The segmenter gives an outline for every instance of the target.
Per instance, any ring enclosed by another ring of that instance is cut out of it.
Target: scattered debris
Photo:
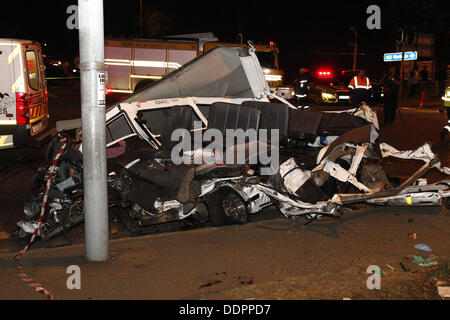
[[[201,289],[207,287],[208,287],[221,283],[221,280],[215,280],[211,281],[207,283],[200,286],[199,289]]]
[[[428,252],[431,252],[432,250],[431,248],[424,244],[418,244],[414,246],[415,249],[416,247],[416,249]]]
[[[436,265],[438,265],[438,261],[432,261],[434,260],[429,258],[425,259],[422,257],[421,256],[411,255],[410,257],[412,258],[412,262],[419,265],[420,266],[424,267],[428,267]]]
[[[388,266],[393,272],[395,270],[394,267],[390,266],[392,265],[386,264],[387,268]]]
[[[412,272],[408,267],[401,262],[399,263],[403,270],[403,271],[408,272]]]
[[[438,294],[443,298],[450,298],[450,287],[438,287]]]
[[[416,240],[417,238],[417,234],[415,233],[408,233],[408,237],[411,239]]]

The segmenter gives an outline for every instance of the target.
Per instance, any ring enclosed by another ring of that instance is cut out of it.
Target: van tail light
[[[29,104],[27,95],[23,93],[16,93],[16,108],[17,120],[17,124],[28,124],[30,119],[29,108]]]

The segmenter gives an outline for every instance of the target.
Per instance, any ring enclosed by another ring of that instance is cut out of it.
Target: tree
[[[143,32],[144,32],[143,36],[146,37],[166,35],[170,34],[174,29],[174,24],[172,20],[163,12],[159,10],[149,9],[145,9],[143,15]]]

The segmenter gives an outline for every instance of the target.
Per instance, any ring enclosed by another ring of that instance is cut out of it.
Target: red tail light
[[[27,95],[23,93],[16,93],[16,108],[17,120],[17,124],[28,124],[30,119],[29,114],[29,104]]]

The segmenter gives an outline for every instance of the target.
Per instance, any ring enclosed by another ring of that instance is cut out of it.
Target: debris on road
[[[438,293],[441,297],[445,299],[446,298],[450,298],[450,287],[438,287]]]
[[[427,252],[431,252],[432,250],[431,248],[424,244],[417,244],[413,247],[419,250],[425,251]]]
[[[395,271],[394,267],[390,266],[392,265],[387,264],[385,265],[393,271]]]
[[[401,262],[399,263],[403,270],[403,271],[407,272],[411,272],[411,270],[405,265]]]
[[[417,238],[417,234],[415,233],[408,233],[408,237],[411,239],[416,240]]]
[[[433,257],[425,259],[421,256],[411,255],[412,261],[413,263],[417,264],[422,267],[428,267],[436,265],[438,265],[438,263],[439,262],[435,261],[435,257]]]

